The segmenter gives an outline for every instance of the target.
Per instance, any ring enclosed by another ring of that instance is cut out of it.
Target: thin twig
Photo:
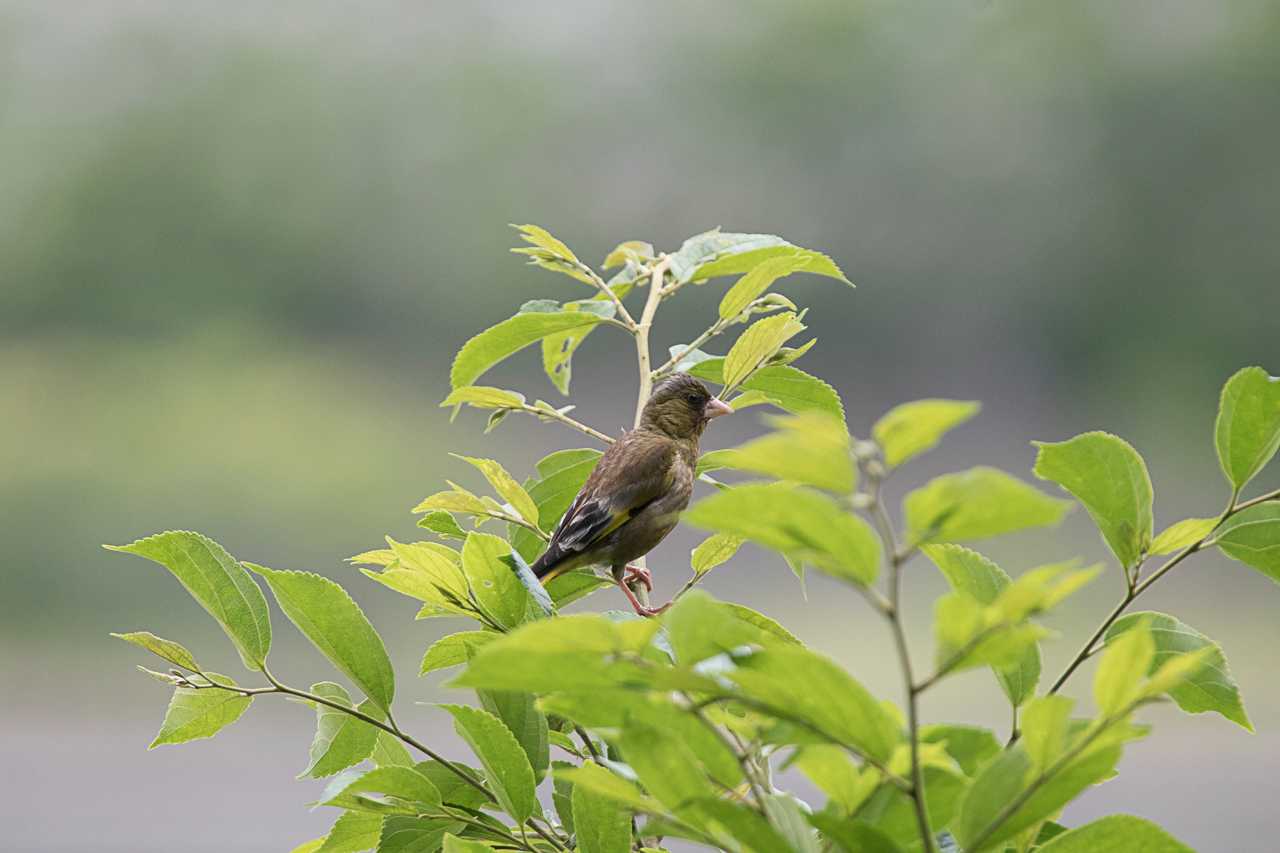
[[[658,380],[673,370],[676,365],[689,353],[699,348],[708,341],[722,333],[732,324],[732,320],[718,320],[687,345],[683,346],[664,363],[653,371],[653,380]]]
[[[640,320],[635,329],[635,335],[639,376],[639,385],[634,422],[634,426],[639,427],[642,413],[651,393],[653,382],[653,376],[651,370],[649,336],[655,315],[663,295],[663,278],[670,264],[670,258],[664,254],[652,268],[649,290]]]
[[[636,326],[636,322],[621,300],[613,290],[594,269],[583,263],[579,262],[577,266],[579,270],[590,277],[594,286],[602,293],[608,296],[617,309],[618,316],[622,318],[620,325],[629,332],[634,333]]]
[[[581,432],[606,444],[612,444],[615,439],[565,414],[550,408],[541,408],[528,404],[522,404],[517,410],[532,414],[542,418],[554,420]]]

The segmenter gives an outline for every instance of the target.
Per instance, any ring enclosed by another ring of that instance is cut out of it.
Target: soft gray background
[[[1030,441],[1105,426],[1144,451],[1158,491],[1158,524],[1217,511],[1226,496],[1209,441],[1218,388],[1235,367],[1258,362],[1279,373],[1280,5],[1262,0],[629,3],[167,3],[157,0],[0,2],[0,617],[0,816],[7,850],[281,851],[323,832],[332,815],[304,809],[320,786],[296,781],[312,731],[310,711],[268,698],[216,740],[146,752],[167,694],[131,668],[144,658],[105,634],[141,628],[182,639],[215,665],[239,671],[227,642],[162,569],[97,547],[166,528],[202,529],[243,558],[342,579],[383,630],[401,673],[402,721],[453,750],[441,713],[407,704],[459,696],[414,676],[422,648],[451,625],[412,622],[413,604],[365,581],[340,559],[415,528],[407,509],[450,477],[479,485],[445,450],[497,456],[522,473],[541,452],[582,443],[573,433],[513,419],[486,438],[473,412],[451,425],[441,409],[450,357],[466,337],[529,298],[583,296],[574,281],[520,266],[506,222],[539,221],[595,261],[620,239],[643,238],[669,249],[706,227],[770,231],[834,255],[860,287],[852,292],[816,278],[788,282],[821,342],[805,363],[839,387],[858,432],[895,401],[933,395],[983,399],[985,412],[899,483],[986,461],[1029,477]],[[1118,809],[1157,819],[1202,851],[1269,851],[1279,825],[1270,788],[1280,748],[1274,667],[1280,589],[1247,568],[1210,556],[1188,562],[1143,603],[1172,612],[1224,643],[1259,733],[1252,736],[1219,719],[1156,712],[1157,736],[1129,750],[1119,776],[1068,812],[1071,824]],[[815,578],[806,601],[778,560],[747,551],[706,586],[778,617],[886,695],[898,696],[889,638],[857,597]],[[635,378],[623,340],[601,330],[576,358],[575,396],[584,419],[612,431],[627,422]],[[1057,531],[996,542],[986,549],[1015,573],[1039,560],[1105,554],[1082,512]],[[928,718],[1008,724],[990,676],[974,672],[927,697]],[[1114,569],[1055,618],[1046,671],[1055,673],[1121,585]],[[715,286],[684,293],[656,335],[662,347],[696,334],[720,296]],[[277,670],[302,684],[330,673],[277,614]],[[908,577],[913,642],[927,655],[929,602],[942,586],[926,564]],[[662,595],[683,582],[693,534],[681,531],[653,556]],[[493,374],[494,383],[555,395],[528,356]],[[716,426],[707,444],[721,447],[759,429],[753,416]],[[619,606],[617,593],[602,593],[590,607]]]

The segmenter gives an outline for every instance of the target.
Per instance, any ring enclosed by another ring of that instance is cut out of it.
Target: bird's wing
[[[547,549],[548,564],[558,563],[566,557],[586,551],[668,490],[671,486],[674,449],[668,441],[632,433],[616,443],[605,453],[554,531]]]

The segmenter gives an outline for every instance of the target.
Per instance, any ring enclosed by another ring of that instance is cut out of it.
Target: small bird
[[[676,374],[657,384],[643,410],[639,426],[612,444],[600,459],[554,531],[546,550],[530,567],[544,584],[563,573],[584,566],[606,564],[638,615],[653,616],[663,612],[669,604],[657,609],[643,606],[627,584],[635,580],[652,590],[649,570],[627,565],[656,547],[677,525],[679,514],[686,508],[691,497],[700,438],[709,420],[733,412],[732,408],[711,394],[705,385],[687,374]]]

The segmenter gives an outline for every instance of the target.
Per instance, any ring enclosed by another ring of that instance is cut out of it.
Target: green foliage
[[[1249,367],[1241,370],[1231,377],[1223,388],[1215,429],[1215,443],[1220,463],[1229,483],[1237,491],[1249,482],[1275,455],[1280,446],[1280,378],[1270,376],[1261,367]]]
[[[1127,569],[1137,564],[1151,545],[1153,529],[1153,490],[1145,464],[1137,451],[1116,436],[1101,432],[1090,432],[1061,443],[1038,443],[1039,452],[1034,470],[1037,476],[1057,483],[1077,498],[1085,507],[1123,567]]]
[[[1129,612],[1134,599],[1181,562],[1212,546],[1280,581],[1280,491],[1241,500],[1240,489],[1258,475],[1280,445],[1280,384],[1257,367],[1235,374],[1223,392],[1214,441],[1232,493],[1221,513],[1182,520],[1153,536],[1153,492],[1143,459],[1121,439],[1099,431],[1040,446],[1034,473],[1063,487],[1084,505],[1124,569],[1125,596],[1043,694],[1041,644],[1053,636],[1036,621],[1098,575],[1102,567],[1059,559],[1012,575],[961,543],[1058,523],[1071,506],[994,467],[941,475],[904,496],[900,538],[885,494],[895,473],[979,412],[974,401],[922,400],[892,408],[862,440],[850,433],[841,399],[830,385],[793,366],[816,342],[791,347],[805,312],[769,288],[797,271],[848,281],[830,258],[771,236],[706,232],[666,256],[644,241],[625,241],[607,256],[608,282],[545,228],[523,224],[519,254],[596,292],[568,303],[538,298],[466,343],[454,361],[446,407],[487,410],[491,429],[513,410],[531,413],[607,444],[609,435],[520,392],[472,384],[492,366],[540,341],[543,368],[559,392],[568,393],[572,355],[595,328],[627,334],[650,381],[680,370],[719,385],[736,412],[767,404],[789,414],[767,418],[764,435],[704,454],[695,471],[713,487],[682,519],[711,533],[690,555],[691,575],[661,617],[559,611],[612,582],[586,566],[541,585],[529,569],[601,456],[596,448],[561,449],[541,459],[523,481],[498,459],[457,456],[479,471],[492,495],[450,483],[415,506],[425,541],[387,543],[351,558],[365,577],[420,604],[417,617],[467,621],[425,648],[420,674],[460,668],[445,687],[475,691],[475,704],[440,704],[478,769],[445,757],[400,727],[391,709],[398,690],[381,637],[340,585],[320,575],[242,564],[200,534],[169,531],[118,548],[162,563],[222,627],[248,668],[267,682],[248,687],[207,671],[183,645],[143,631],[113,635],[160,657],[175,668],[149,674],[175,691],[154,746],[210,737],[240,717],[257,696],[280,694],[314,707],[317,726],[302,779],[330,779],[318,802],[341,810],[329,834],[296,848],[309,853],[461,853],[497,849],[623,853],[676,839],[739,853],[1009,853],[1188,849],[1150,823],[1120,814],[1072,830],[1053,822],[1081,792],[1114,776],[1125,744],[1149,732],[1135,717],[1165,695],[1188,713],[1215,712],[1248,730],[1252,727],[1221,646],[1167,613]],[[730,573],[745,542],[777,552],[799,577],[811,566],[857,594],[891,629],[880,654],[893,648],[905,682],[903,709],[875,694],[835,659],[807,645],[768,615],[693,588],[713,569]],[[1015,710],[1012,732],[922,719],[921,696],[940,682],[988,666]],[[707,330],[660,365],[648,359],[653,314],[685,286],[734,275]],[[271,633],[265,596],[249,570],[264,580],[286,616],[363,697],[332,681],[294,688],[266,669]],[[927,606],[904,598],[903,571],[920,555],[936,565],[951,589],[933,604],[935,649],[931,671],[913,661],[906,626]],[[1074,673],[1096,655],[1092,719],[1075,718]],[[806,802],[784,788],[786,767],[805,775],[823,802]],[[746,323],[724,358],[700,347]],[[643,314],[624,300],[644,293]],[[540,790],[555,806],[544,814]]]

